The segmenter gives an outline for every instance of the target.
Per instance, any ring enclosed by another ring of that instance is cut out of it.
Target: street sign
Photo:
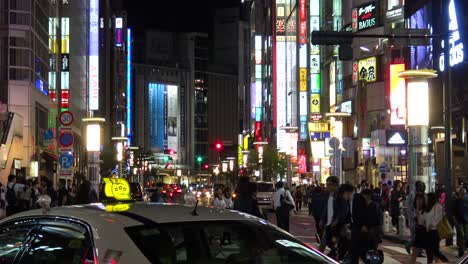
[[[60,135],[59,140],[61,147],[69,147],[73,145],[74,139],[73,133],[70,131],[62,131]]]
[[[47,141],[48,140],[52,140],[54,137],[54,131],[51,129],[46,129],[43,134],[43,139]]]
[[[64,111],[59,114],[59,122],[64,126],[69,126],[74,123],[74,118],[73,114],[69,111]]]
[[[73,155],[68,153],[61,153],[58,160],[61,167],[61,168],[66,169],[68,169],[72,167],[74,162],[73,161]]]
[[[379,166],[379,172],[382,173],[389,172],[388,167],[387,169],[386,165],[383,165]]]
[[[332,137],[329,142],[330,149],[331,148],[336,150],[337,149],[338,149],[341,143],[339,139],[335,137]]]

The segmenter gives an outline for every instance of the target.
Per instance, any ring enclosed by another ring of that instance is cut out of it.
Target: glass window
[[[274,191],[274,187],[272,183],[257,183],[257,192],[272,192]]]
[[[77,226],[55,224],[53,225],[45,225],[35,234],[30,246],[23,255],[21,263],[27,264],[38,264],[71,263],[81,264],[88,256],[92,249],[90,241],[86,234],[86,230]]]
[[[231,263],[333,263],[317,251],[310,248],[293,238],[264,223],[247,221],[217,221],[213,222],[174,223],[155,226],[140,226],[127,228],[126,231],[134,242],[151,263]]]
[[[14,263],[13,262],[16,256],[23,247],[25,243],[26,238],[29,232],[33,228],[33,224],[21,224],[15,223],[7,226],[2,226],[0,229],[0,264]]]

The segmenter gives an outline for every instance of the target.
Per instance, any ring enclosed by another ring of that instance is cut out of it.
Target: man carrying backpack
[[[19,201],[18,197],[18,193],[24,188],[24,184],[17,184],[16,181],[16,176],[14,175],[9,175],[8,177],[8,181],[6,193],[5,197],[6,199],[7,204],[6,209],[6,216],[9,216],[19,212],[19,206],[18,201]]]

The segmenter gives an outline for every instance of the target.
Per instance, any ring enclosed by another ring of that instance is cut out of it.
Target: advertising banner
[[[307,69],[305,68],[300,68],[299,76],[300,78],[300,92],[306,92],[307,90]]]
[[[311,93],[314,94],[320,94],[321,90],[321,75],[319,74],[311,74],[311,81],[310,79],[311,85]]]
[[[178,114],[178,86],[168,85],[167,88],[167,126],[168,144],[167,148],[179,152],[178,147],[178,134],[179,130],[178,129],[179,125]]]
[[[329,124],[325,122],[308,122],[309,132],[327,132],[331,129],[329,129]]]
[[[90,0],[89,3],[89,68],[89,110],[99,110],[99,27],[99,0]]]
[[[310,113],[320,113],[320,94],[311,94],[310,97]]]
[[[371,2],[366,4],[365,4],[357,8],[357,31],[360,31],[372,28],[378,26],[379,23],[378,18],[379,20],[378,9],[376,2]]]
[[[149,85],[149,115],[150,137],[150,148],[155,149],[164,150],[164,94],[165,85],[161,84],[151,83]]]
[[[399,77],[399,73],[405,70],[405,64],[391,64],[390,67],[390,93],[391,115],[391,125],[406,125],[406,92],[405,79]]]
[[[300,107],[300,116],[307,116],[307,92],[300,92],[300,101],[299,99]]]
[[[306,0],[299,0],[299,24],[300,22],[299,29],[299,43],[302,44],[306,44],[307,42],[307,17]]]
[[[370,57],[358,61],[358,68],[359,80],[370,82],[374,82],[377,81],[377,58],[375,57]]]

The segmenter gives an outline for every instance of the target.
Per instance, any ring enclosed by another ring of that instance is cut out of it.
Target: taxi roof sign
[[[130,194],[130,186],[127,180],[122,178],[103,178],[105,185],[104,191],[107,198],[114,198],[117,200],[121,201],[125,201],[132,200],[132,198]]]

